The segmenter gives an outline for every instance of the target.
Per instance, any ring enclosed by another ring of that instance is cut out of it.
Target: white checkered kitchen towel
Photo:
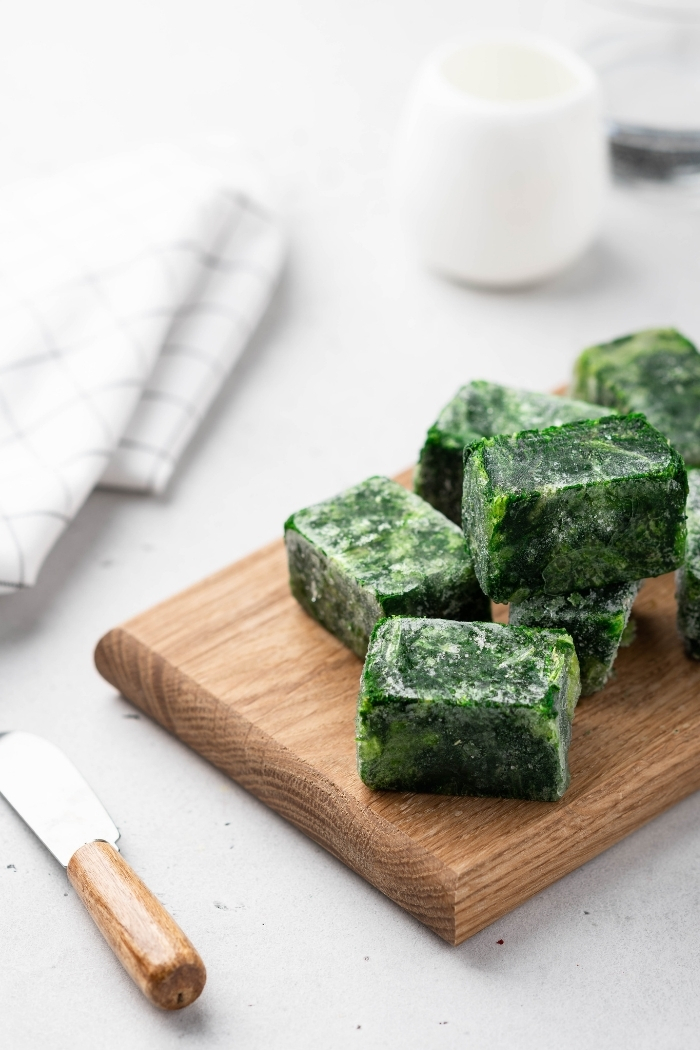
[[[180,455],[266,307],[283,261],[283,239],[278,225],[266,209],[237,187],[235,179],[173,147],[154,147],[133,154],[76,167],[60,175],[3,188],[0,192],[0,594],[32,585],[49,550],[96,484],[141,491],[162,492]]]

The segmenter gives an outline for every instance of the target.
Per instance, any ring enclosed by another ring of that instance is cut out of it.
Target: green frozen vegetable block
[[[463,521],[478,578],[484,591],[497,602],[520,602],[536,593],[563,594],[660,575],[681,565],[685,543],[685,506],[687,479],[683,460],[664,437],[638,413],[483,439],[465,450]]]
[[[700,466],[700,355],[694,345],[674,329],[650,329],[590,348],[582,352],[575,366],[575,395],[626,412],[634,411],[643,412],[651,424],[661,431],[681,454],[689,466]]]
[[[696,659],[700,659],[700,470],[692,470],[688,472],[689,492],[687,503],[687,544],[684,562],[677,575],[678,627],[683,637],[687,654]]]
[[[515,389],[484,381],[473,381],[460,389],[455,397],[442,411],[427,435],[415,474],[414,485],[416,492],[457,524],[461,524],[461,509],[464,447],[482,437],[490,437],[500,433],[510,434],[524,430],[538,429],[586,418],[598,418],[603,414],[599,406],[543,393]]]
[[[375,622],[382,617],[401,614],[462,620],[490,620],[490,604],[480,588],[460,529],[420,498],[386,477],[373,477],[334,498],[294,513],[284,525],[292,592],[306,611],[362,658]]]
[[[573,713],[580,689],[578,663],[573,643],[565,631],[506,626],[494,623],[470,623],[397,617],[381,621],[374,630],[362,675],[357,714],[357,748],[359,776],[370,788],[463,795],[491,795],[549,801],[559,799],[570,783],[567,759]]]
[[[628,647],[632,644],[636,637],[637,627],[634,617],[630,616],[630,617],[621,637],[619,644],[619,648]],[[639,581],[641,585],[644,581]]]
[[[619,646],[629,642],[625,636],[630,620],[631,609],[641,583],[638,581],[563,595],[537,595],[510,606],[509,623],[513,625],[566,630],[573,640],[580,665],[581,695],[588,695],[602,688],[610,676],[612,668]]]

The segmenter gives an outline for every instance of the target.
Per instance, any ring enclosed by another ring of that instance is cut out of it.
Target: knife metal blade
[[[120,833],[92,790],[62,751],[48,741],[31,733],[14,731],[0,734],[0,792],[65,868],[78,848],[95,840],[104,840],[116,848]]]

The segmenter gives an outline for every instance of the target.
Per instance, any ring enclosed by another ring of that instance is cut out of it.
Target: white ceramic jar
[[[426,265],[443,274],[472,283],[494,287],[512,287],[537,282],[566,267],[587,248],[598,230],[608,165],[597,78],[588,65],[567,48],[531,34],[494,32],[451,43],[431,54],[417,78],[400,127],[395,160],[394,187],[400,214]]]

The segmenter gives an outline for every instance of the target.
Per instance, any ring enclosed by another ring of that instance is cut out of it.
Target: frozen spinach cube
[[[490,620],[490,604],[480,588],[460,529],[420,498],[386,477],[373,477],[334,498],[294,513],[284,525],[292,592],[306,611],[362,658],[375,622],[382,617],[401,614],[462,620]]]
[[[464,795],[490,795],[550,801],[560,798],[570,782],[567,759],[574,708],[579,694],[579,669],[573,642],[564,631],[514,627],[493,623],[470,623],[397,617],[381,621],[374,630],[362,674],[357,715],[357,748],[359,777],[371,788]]]
[[[663,433],[681,454],[689,466],[700,466],[700,354],[691,342],[674,329],[650,329],[617,339],[609,343],[591,347],[582,352],[575,365],[575,395],[626,412],[634,411],[643,412],[650,423]]]
[[[581,695],[588,695],[602,688],[610,676],[619,646],[630,643],[634,634],[627,640],[624,635],[629,626],[631,609],[641,583],[638,581],[563,595],[537,595],[510,606],[509,623],[513,625],[566,630],[573,640],[580,665]]]
[[[678,627],[683,637],[687,654],[696,659],[700,659],[700,470],[692,470],[688,472],[689,492],[687,503],[687,543],[684,561],[677,575],[676,587],[678,604]]]
[[[461,524],[461,509],[464,447],[482,437],[490,437],[500,433],[510,434],[524,430],[538,429],[586,418],[598,418],[603,414],[599,405],[592,405],[549,394],[516,389],[484,381],[474,381],[462,387],[440,414],[436,422],[429,430],[419,458],[414,480],[415,491],[454,522]]]
[[[636,637],[637,629],[637,625],[634,617],[631,615],[621,637],[619,644],[620,648],[628,647],[632,644]],[[641,584],[644,581],[640,581]]]
[[[685,506],[687,479],[683,461],[664,436],[638,413],[483,439],[465,450],[463,523],[481,588],[497,602],[517,602],[539,593],[564,594],[667,573],[682,564],[685,543]]]

